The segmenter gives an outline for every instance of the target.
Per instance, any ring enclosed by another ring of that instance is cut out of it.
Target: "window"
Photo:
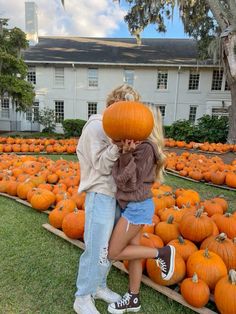
[[[55,101],[55,119],[56,123],[62,123],[64,119],[64,101]]]
[[[91,68],[89,69],[88,70],[88,86],[91,87],[98,87],[98,69],[96,68]]]
[[[191,90],[198,90],[199,86],[199,84],[200,74],[196,71],[190,71],[189,80],[189,85],[188,89]]]
[[[129,85],[132,86],[133,86],[134,80],[134,70],[124,70],[124,82]]]
[[[219,117],[223,116],[227,116],[229,115],[228,108],[226,107],[214,107],[216,108],[212,108],[212,116],[215,116]]]
[[[189,120],[190,122],[195,123],[196,120],[197,106],[190,106],[189,116]]]
[[[10,101],[9,103],[9,98],[3,98],[3,101],[1,103],[1,117],[4,118],[10,118],[10,109],[9,105]]]
[[[28,108],[26,111],[26,120],[32,122],[37,122],[39,118],[39,102],[37,101],[35,101],[32,106],[33,107]]]
[[[169,72],[163,71],[158,71],[157,78],[157,89],[161,90],[165,90],[167,89],[168,73]]]
[[[222,83],[223,77],[223,70],[213,70],[212,84],[211,88],[212,92],[214,90],[221,90]]]
[[[35,67],[28,67],[27,79],[29,83],[30,81],[32,84],[36,84],[36,71]]]
[[[97,103],[95,102],[88,102],[88,120],[90,116],[94,114],[97,114]]]
[[[158,107],[161,113],[163,120],[165,117],[165,112],[166,106],[164,105],[159,105]]]
[[[64,68],[63,68],[57,67],[59,68],[55,68],[55,86],[59,87],[63,87],[64,85]]]

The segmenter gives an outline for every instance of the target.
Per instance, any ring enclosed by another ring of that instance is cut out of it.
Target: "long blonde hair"
[[[152,141],[156,147],[159,157],[156,168],[156,180],[162,182],[163,182],[164,178],[164,166],[166,158],[166,156],[164,152],[164,136],[161,113],[159,109],[156,105],[152,104],[145,104],[150,110],[152,112],[154,120],[154,126],[152,132],[148,138],[148,140]]]
[[[112,104],[118,101],[140,101],[141,96],[140,95],[133,87],[127,84],[122,84],[124,85],[119,86],[110,92],[110,93],[107,97],[106,103],[106,107],[108,107]]]

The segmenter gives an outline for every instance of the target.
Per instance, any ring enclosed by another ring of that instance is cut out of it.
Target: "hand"
[[[111,140],[113,144],[117,145],[120,149],[121,147],[122,149],[123,145],[122,141]]]
[[[129,152],[135,150],[135,148],[142,142],[138,141],[130,140],[127,139],[125,140],[120,141],[122,142],[122,152],[124,153]]]

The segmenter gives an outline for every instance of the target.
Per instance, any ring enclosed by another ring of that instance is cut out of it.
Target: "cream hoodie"
[[[85,125],[83,129],[82,134],[79,140],[77,147],[77,154],[80,164],[81,174],[81,178],[79,188],[79,192],[85,191],[86,192],[95,192],[100,193],[114,197],[116,192],[116,186],[113,178],[111,173],[114,162],[119,158],[119,149],[116,145],[112,144],[110,140],[106,135],[103,129],[102,122],[102,115],[98,114],[96,115],[92,115]]]

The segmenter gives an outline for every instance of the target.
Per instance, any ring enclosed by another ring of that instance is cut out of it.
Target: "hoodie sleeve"
[[[131,192],[137,190],[139,185],[144,179],[146,174],[153,166],[154,155],[152,147],[148,144],[140,144],[140,147],[136,148],[138,149],[132,153],[121,154],[119,158],[115,163],[112,172],[114,178],[118,188],[119,189],[125,192]]]
[[[105,134],[102,127],[102,121],[98,120],[95,120],[90,122],[84,130],[77,147],[77,155],[79,160],[81,153],[85,157],[94,169],[101,173],[101,175],[107,175],[111,174],[112,169],[114,162],[118,159],[119,155],[119,149],[117,145],[111,143]]]

